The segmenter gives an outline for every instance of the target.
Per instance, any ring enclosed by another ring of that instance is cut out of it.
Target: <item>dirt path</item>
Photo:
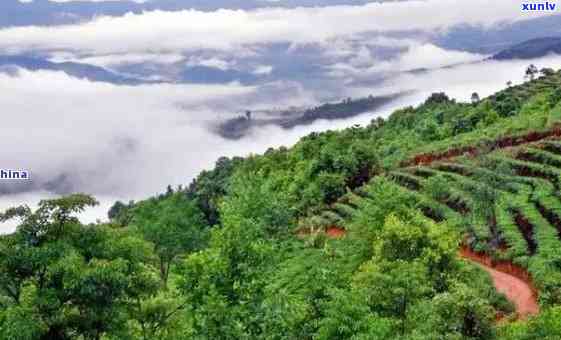
[[[529,281],[527,274],[523,273],[521,268],[516,268],[512,265],[500,265],[493,268],[489,263],[490,259],[485,258],[481,255],[465,249],[460,251],[460,256],[476,264],[489,273],[493,281],[497,291],[504,294],[516,307],[519,319],[525,319],[530,316],[535,315],[539,313],[539,306],[536,297],[536,291]]]
[[[477,264],[490,274],[492,278],[497,291],[504,294],[515,306],[520,319],[525,319],[529,316],[535,315],[539,313],[539,307],[536,301],[536,299],[532,290],[527,283],[516,277],[499,271],[478,263]]]

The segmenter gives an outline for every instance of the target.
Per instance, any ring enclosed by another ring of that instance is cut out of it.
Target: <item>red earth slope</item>
[[[474,252],[466,247],[462,247],[459,253],[461,257],[477,264],[487,272],[489,273],[492,278],[497,291],[504,294],[515,306],[519,319],[525,319],[530,316],[535,315],[539,313],[539,306],[537,302],[537,291],[533,285],[530,277],[525,270],[508,262],[503,262],[493,263],[489,256],[479,253]]]

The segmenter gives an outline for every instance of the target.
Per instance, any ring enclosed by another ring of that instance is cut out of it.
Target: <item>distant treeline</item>
[[[302,124],[307,124],[319,119],[329,119],[327,120],[348,118],[376,109],[383,105],[384,105],[397,98],[400,94],[393,94],[391,95],[375,97],[371,95],[367,97],[356,99],[348,98],[338,103],[328,103],[308,109],[304,113],[300,118],[283,125],[283,127],[290,128]]]
[[[301,125],[310,124],[317,120],[323,119],[330,120],[350,118],[367,112],[375,110],[403,95],[403,92],[384,96],[370,96],[356,99],[348,98],[336,103],[328,103],[304,110],[295,108],[282,110],[282,117],[268,118],[263,118],[253,117],[249,111],[244,115],[230,119],[220,124],[217,130],[218,134],[229,139],[238,139],[242,137],[253,127],[268,125],[276,125],[288,129]]]

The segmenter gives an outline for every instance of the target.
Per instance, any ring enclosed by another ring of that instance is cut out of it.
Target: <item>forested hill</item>
[[[310,124],[318,120],[333,120],[349,118],[374,111],[409,93],[407,92],[402,92],[388,95],[375,97],[371,95],[367,97],[355,99],[348,98],[336,103],[327,103],[310,108],[290,108],[282,110],[270,111],[265,111],[265,118],[259,117],[250,111],[246,111],[245,115],[224,121],[219,123],[216,132],[226,139],[237,139],[241,138],[247,134],[253,129],[258,129],[270,125],[275,125],[285,129],[290,129],[298,126]]]
[[[509,87],[486,99],[474,94],[472,103],[459,103],[437,92],[420,105],[395,111],[388,119],[376,119],[364,127],[354,126],[344,130],[309,134],[291,148],[270,149],[263,155],[219,160],[213,170],[203,172],[189,185],[140,202],[116,203],[109,213],[112,222],[85,226],[71,215],[97,203],[85,194],[44,201],[36,211],[23,206],[6,211],[0,219],[21,218],[17,233],[0,238],[0,339],[557,339],[561,337],[561,204],[559,193],[561,182],[561,72],[545,69],[540,77],[536,67],[529,67],[527,83]],[[535,287],[541,314],[527,320],[518,319],[513,305],[494,289],[492,280],[481,268],[458,257],[459,246],[512,269]]]
[[[513,46],[494,55],[492,58],[498,60],[525,59],[530,59],[542,57],[551,54],[561,54],[561,37],[546,37],[529,40]]]

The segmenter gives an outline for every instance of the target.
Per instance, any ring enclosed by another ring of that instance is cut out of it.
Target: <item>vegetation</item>
[[[367,97],[353,99],[349,98],[333,103],[327,103],[310,108],[290,108],[279,111],[278,110],[264,111],[268,114],[254,119],[251,111],[246,111],[244,115],[238,115],[237,117],[229,119],[221,123],[217,127],[216,132],[226,139],[238,139],[244,136],[253,128],[257,128],[269,125],[276,125],[282,128],[287,129],[293,128],[300,125],[310,124],[320,119],[331,120],[348,118],[376,110],[381,107],[406,94],[406,92],[374,97],[371,95]]]
[[[537,339],[558,339],[561,333],[560,311],[561,301],[561,203],[559,195],[561,170],[561,72],[545,72],[524,84],[510,87],[488,98],[474,97],[471,103],[458,103],[441,93],[432,94],[420,107],[399,109],[387,119],[376,119],[367,126],[310,134],[291,148],[281,148],[245,158],[220,158],[213,170],[203,172],[186,188],[169,189],[163,194],[140,202],[116,203],[109,212],[110,223],[83,225],[74,215],[97,203],[91,197],[81,194],[41,202],[35,211],[25,206],[12,208],[0,215],[0,220],[20,219],[15,234],[0,236],[0,339]],[[461,244],[496,260],[511,262],[527,270],[538,290],[542,313],[527,321],[516,321],[513,306],[495,290],[491,279],[481,268],[456,256]],[[344,237],[330,237],[330,230],[344,231]],[[503,323],[495,322],[498,316],[506,317]]]
[[[337,119],[351,117],[373,110],[400,96],[398,95],[392,95],[377,97],[371,95],[367,97],[355,99],[349,98],[345,99],[338,103],[328,103],[312,108],[305,110],[301,118],[296,121],[289,124],[284,124],[285,127],[292,127],[301,124],[310,123],[318,119]]]

